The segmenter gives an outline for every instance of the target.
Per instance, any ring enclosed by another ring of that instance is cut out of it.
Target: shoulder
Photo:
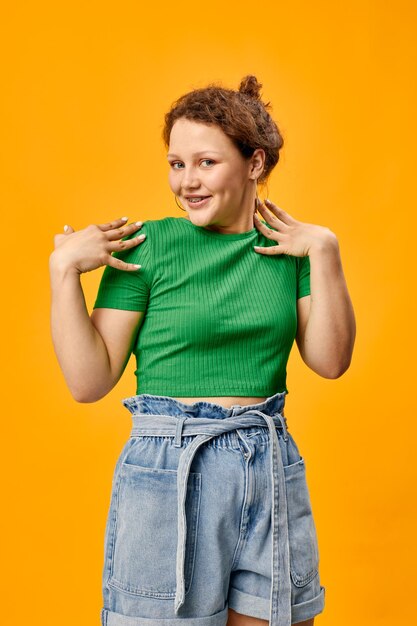
[[[195,236],[195,231],[185,218],[169,217],[145,220],[140,230],[136,233],[136,236],[143,233],[149,236],[149,241],[153,250],[161,252],[174,245],[183,246],[185,241],[190,242]]]
[[[153,244],[161,243],[166,239],[172,240],[176,236],[183,236],[185,231],[190,230],[188,224],[183,224],[188,220],[172,217],[165,217],[160,219],[150,219],[142,221],[142,226],[137,230],[123,238],[125,240],[131,239],[137,237],[142,234],[149,235],[149,240],[154,242]]]
[[[148,231],[154,233],[158,233],[162,235],[167,233],[184,232],[184,230],[189,228],[189,226],[184,218],[179,218],[170,216],[158,219],[151,219],[143,221],[143,225],[141,229],[144,233]]]

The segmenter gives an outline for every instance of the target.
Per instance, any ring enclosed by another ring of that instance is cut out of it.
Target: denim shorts
[[[133,425],[130,435],[118,458],[113,476],[111,498],[105,533],[101,620],[102,626],[227,626],[228,607],[244,615],[269,620],[270,626],[287,626],[313,617],[324,610],[325,587],[320,585],[318,544],[306,476],[306,462],[288,428],[284,414],[285,392],[268,397],[264,402],[228,408],[206,401],[185,404],[171,397],[142,394],[122,399],[122,403],[132,414]]]

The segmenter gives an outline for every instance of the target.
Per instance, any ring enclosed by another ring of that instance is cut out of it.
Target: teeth
[[[205,198],[201,197],[197,198],[193,197],[195,198],[189,198],[189,201],[193,202],[197,202],[202,200],[203,199]]]

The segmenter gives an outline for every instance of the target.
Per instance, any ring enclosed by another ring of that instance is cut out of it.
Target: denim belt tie
[[[281,451],[275,427],[283,428],[284,440],[288,439],[285,417],[281,413],[271,416],[255,409],[249,409],[236,415],[232,415],[221,419],[165,415],[153,415],[137,413],[132,414],[133,424],[131,435],[174,436],[174,446],[182,447],[181,436],[196,435],[180,457],[177,474],[178,510],[178,536],[176,560],[176,591],[174,608],[176,613],[184,602],[185,592],[184,570],[186,538],[186,525],[185,502],[187,491],[187,483],[192,461],[197,450],[202,444],[221,434],[242,428],[267,425],[270,433],[272,500],[272,580],[270,602],[270,626],[291,626],[291,593],[288,526],[285,480]]]

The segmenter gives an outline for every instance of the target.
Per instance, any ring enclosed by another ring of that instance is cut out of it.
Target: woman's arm
[[[81,285],[79,273],[70,268],[53,264],[53,255],[51,255],[50,264],[51,298],[51,331],[54,350],[68,387],[74,399],[80,402],[87,402],[90,394],[104,395],[111,387],[111,375],[110,362],[106,347],[100,335],[93,325],[89,317]]]
[[[254,223],[265,236],[277,243],[277,245],[255,248],[256,252],[268,255],[286,254],[303,257],[309,256],[310,266],[310,295],[297,299],[298,326],[296,340],[301,355],[304,361],[313,371],[326,378],[336,378],[342,375],[350,365],[356,333],[355,318],[342,267],[337,237],[330,229],[317,225],[300,222],[267,199],[264,204],[271,210],[272,216],[266,209],[262,203],[258,203],[258,209],[272,229],[264,224],[254,214]]]
[[[71,267],[54,262],[54,258],[51,254],[50,268],[51,290],[51,330],[54,349],[68,387],[74,399],[80,402],[94,402],[105,396],[119,380],[129,359],[135,337],[144,316],[143,312],[98,308],[89,316],[81,284],[80,274]]]
[[[337,238],[329,230],[328,235],[320,245],[312,246],[309,253],[310,265],[310,296],[299,298],[297,302],[298,326],[296,340],[302,359],[313,371],[326,378],[338,378],[347,370],[350,364],[354,345],[356,330],[355,318],[343,271]]]
[[[108,393],[114,386],[122,375],[130,355],[133,343],[144,315],[141,311],[122,310],[106,308],[98,308],[89,316],[80,279],[81,273],[93,270],[103,265],[109,265],[121,271],[137,271],[137,266],[112,256],[112,252],[131,249],[139,244],[142,240],[137,238],[122,240],[123,236],[133,234],[141,227],[142,222],[125,226],[126,217],[106,224],[91,225],[75,233],[69,225],[66,235],[60,234],[54,236],[55,250],[50,254],[49,265],[51,285],[51,327],[54,349],[69,389],[74,399],[80,402],[94,402]]]

